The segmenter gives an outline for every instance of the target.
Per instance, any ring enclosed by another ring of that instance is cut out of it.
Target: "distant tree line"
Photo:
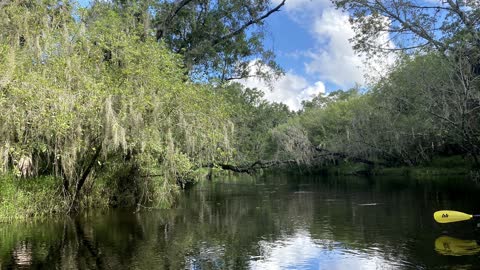
[[[417,1],[378,1],[334,0],[335,4],[349,14],[356,33],[352,41],[357,52],[372,56],[384,56],[395,51],[398,60],[388,75],[365,89],[356,88],[346,91],[338,91],[316,97],[311,101],[305,102],[303,111],[287,123],[275,128],[271,133],[284,158],[295,157],[298,161],[311,162],[319,157],[339,158],[354,161],[362,158],[370,162],[390,166],[419,165],[430,161],[433,157],[441,155],[462,155],[479,167],[480,141],[480,8],[478,1],[444,1],[436,3]],[[377,43],[378,37],[386,34],[395,43],[395,47]]]

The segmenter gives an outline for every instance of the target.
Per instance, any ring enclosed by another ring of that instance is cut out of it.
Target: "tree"
[[[407,116],[410,120],[403,129],[411,128],[411,140],[422,138],[422,145],[418,146],[420,151],[428,149],[440,154],[445,148],[454,146],[457,150],[450,154],[470,154],[477,163],[479,150],[477,146],[480,133],[477,123],[479,118],[477,110],[479,97],[478,90],[465,88],[455,75],[456,71],[449,60],[437,54],[432,54],[420,56],[413,59],[407,60],[394,71],[387,80],[377,86],[376,93],[379,102],[386,105],[386,109]]]
[[[128,183],[139,190],[135,203],[162,202],[167,205],[177,182],[188,175],[194,165],[223,159],[231,149],[228,143],[230,136],[229,117],[222,99],[216,95],[211,87],[192,83],[185,76],[182,67],[182,58],[157,43],[154,37],[140,38],[144,28],[135,23],[135,15],[121,14],[100,4],[88,9],[74,10],[70,2],[45,1],[32,3],[19,1],[7,4],[0,11],[0,25],[8,33],[0,36],[0,66],[6,71],[0,75],[0,110],[1,164],[11,167],[13,161],[26,157],[32,157],[37,173],[52,174],[63,179],[62,190],[70,211],[77,207],[86,183],[95,181],[94,174],[101,166],[104,172],[109,169],[127,168]],[[113,178],[112,186],[116,185],[117,178]],[[85,20],[94,16],[96,20]]]
[[[336,5],[350,13],[352,23],[356,33],[353,39],[354,48],[359,52],[373,54],[395,50],[400,50],[414,57],[421,57],[423,60],[407,64],[408,69],[428,58],[422,58],[422,54],[431,53],[430,59],[438,64],[437,68],[442,71],[449,70],[440,76],[434,73],[428,84],[422,84],[423,88],[415,87],[418,92],[430,97],[428,102],[416,105],[421,106],[440,122],[447,126],[459,136],[460,146],[473,156],[476,164],[480,165],[478,158],[479,150],[477,146],[478,130],[476,123],[479,117],[477,108],[480,101],[478,94],[480,87],[480,5],[478,1],[457,1],[449,0],[435,3],[416,1],[403,1],[391,0],[385,1],[371,0],[333,0]],[[395,44],[396,48],[385,48],[384,44],[380,44],[374,41],[383,35],[387,35]],[[433,60],[437,57],[443,58]]]
[[[278,75],[281,71],[280,67],[275,63],[273,51],[265,48],[263,43],[266,33],[264,25],[267,18],[279,10],[285,4],[285,0],[274,6],[269,0],[251,0],[247,1],[239,0],[228,1],[218,0],[176,0],[140,1],[116,0],[111,4],[98,1],[97,5],[110,5],[127,13],[135,13],[138,22],[144,29],[142,36],[154,35],[157,41],[162,41],[174,52],[183,55],[184,64],[191,77],[198,81],[210,80],[222,83],[230,80],[244,78],[251,75],[267,77],[271,75],[262,73],[261,66],[266,65],[272,68]],[[250,63],[256,59],[259,65],[257,69],[252,71]]]
[[[235,130],[234,134],[235,136],[234,144],[236,152],[235,161],[237,163],[253,162],[268,156],[266,146],[270,130],[286,122],[293,114],[285,104],[277,103],[270,103],[263,98],[263,92],[257,89],[246,88],[240,84],[236,83],[232,83],[223,87],[224,88],[220,91],[229,105]]]

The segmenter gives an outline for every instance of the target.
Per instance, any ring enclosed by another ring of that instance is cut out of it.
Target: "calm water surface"
[[[112,211],[32,224],[0,224],[0,269],[349,269],[475,269],[480,267],[480,234],[475,230],[476,222],[466,222],[443,225],[436,224],[431,216],[434,211],[440,209],[454,209],[472,213],[480,213],[480,189],[476,184],[460,179],[448,179],[420,181],[406,178],[391,179],[383,178],[334,178],[283,176],[227,178],[200,184],[185,193],[176,209],[145,212],[135,214],[130,211]]]

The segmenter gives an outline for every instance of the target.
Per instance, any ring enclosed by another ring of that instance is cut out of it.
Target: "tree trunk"
[[[90,174],[93,169],[94,166],[97,161],[99,156],[100,156],[102,145],[100,145],[100,146],[96,148],[96,151],[87,167],[84,171],[81,177],[77,183],[73,198],[68,211],[67,213],[71,213],[74,208],[74,206],[76,206],[79,194],[86,180]]]

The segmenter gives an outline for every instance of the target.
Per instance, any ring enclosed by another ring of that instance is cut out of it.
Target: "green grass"
[[[52,176],[43,176],[27,179],[22,179],[10,174],[0,176],[0,223],[5,222],[11,222],[17,220],[36,220],[58,214],[63,214],[67,212],[69,205],[68,200],[63,196],[63,192],[61,179],[58,179]],[[108,185],[100,180],[94,184],[86,183],[84,190],[84,195],[79,202],[82,209],[99,208],[103,208],[108,207],[109,197],[105,191],[108,190]]]
[[[35,218],[42,217],[63,211],[66,206],[63,200],[60,189],[61,185],[55,177],[40,177],[32,179],[21,179],[11,175],[0,176],[0,221],[10,221],[20,219]]]
[[[373,169],[372,174],[376,175],[395,176],[406,176],[410,174],[410,169],[412,168],[406,167],[378,167]]]

